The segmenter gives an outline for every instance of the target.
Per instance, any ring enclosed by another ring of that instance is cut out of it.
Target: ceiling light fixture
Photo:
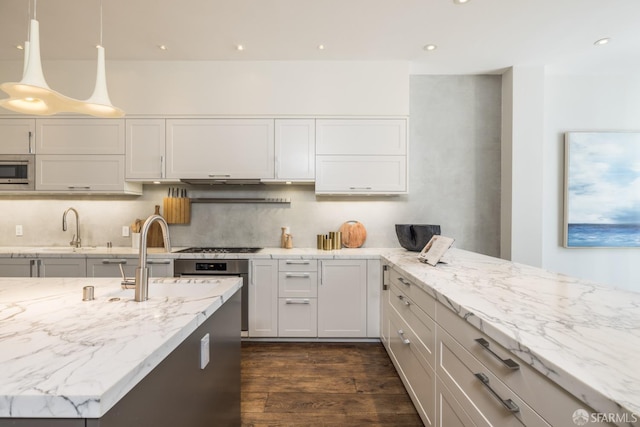
[[[324,50],[325,48],[326,47],[322,44],[320,44],[319,46],[318,44],[318,49],[320,50]]]
[[[158,47],[160,50],[165,51],[168,49],[166,45],[162,44],[160,45],[158,45]]]
[[[437,45],[433,44],[428,44],[423,47],[423,50],[428,51],[433,51],[437,49]]]
[[[610,42],[610,38],[606,37],[604,38],[602,38],[594,42],[594,45],[598,46],[607,44]]]
[[[471,0],[453,0],[453,3],[456,4],[464,4],[469,2]]]
[[[244,46],[242,44],[238,44],[236,47],[236,48],[238,51],[242,51],[244,50]]]
[[[24,47],[24,57],[23,76],[20,82],[7,82],[0,85],[0,89],[9,94],[10,98],[0,100],[0,106],[19,113],[38,115],[51,115],[63,112],[74,112],[101,117],[122,117],[125,113],[112,105],[107,95],[104,60],[104,50],[102,46],[102,2],[101,6],[101,41],[98,50],[98,67],[96,79],[96,86],[93,94],[86,102],[65,96],[50,88],[47,84],[42,71],[39,37],[39,23],[37,19],[37,0],[34,0],[34,13],[29,26],[29,35]]]

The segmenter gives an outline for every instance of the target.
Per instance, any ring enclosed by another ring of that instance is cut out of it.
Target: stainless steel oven
[[[248,287],[249,259],[200,258],[196,259],[176,259],[174,262],[174,277],[200,277],[204,276],[237,277],[241,277],[243,281],[243,286],[241,290],[242,305],[241,306],[241,330],[248,333],[248,310],[249,304]],[[237,254],[248,253],[252,253],[261,249],[259,248],[188,248],[176,252],[187,253],[209,254],[232,253]]]
[[[33,190],[35,187],[35,155],[0,155],[0,191],[9,190]]]

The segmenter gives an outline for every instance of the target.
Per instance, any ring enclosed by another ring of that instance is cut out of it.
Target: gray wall
[[[269,186],[216,189],[205,187],[191,187],[191,195],[203,197],[281,197],[291,199],[291,205],[249,204],[193,204],[191,225],[171,225],[173,245],[242,245],[279,246],[281,226],[290,226],[296,247],[315,247],[315,235],[337,229],[346,220],[360,220],[368,230],[366,247],[398,247],[394,229],[395,223],[418,223],[441,224],[442,233],[456,238],[455,246],[492,255],[499,255],[501,76],[412,76],[410,80],[410,137],[409,195],[394,197],[360,197],[356,198],[316,197],[312,186]],[[121,227],[152,213],[154,204],[162,204],[167,186],[144,186],[144,195],[137,198],[103,198],[80,197],[68,198],[4,197],[0,199],[0,209],[3,213],[0,223],[0,244],[6,246],[32,246],[67,245],[72,235],[61,230],[61,215],[68,206],[74,206],[80,211],[84,245],[105,245],[108,240],[119,246],[130,245],[129,239],[120,236]],[[24,236],[15,238],[15,227],[18,223],[24,226]]]

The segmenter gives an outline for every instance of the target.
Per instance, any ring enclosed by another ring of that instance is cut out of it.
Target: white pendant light
[[[102,36],[103,17],[102,10],[102,0],[100,1],[100,43],[97,47],[98,52],[97,61],[97,67],[95,87],[93,93],[90,98],[85,101],[82,106],[82,111],[77,111],[98,117],[108,117],[115,118],[124,116],[124,111],[112,105],[108,93],[106,81],[105,52],[103,45]]]
[[[25,44],[25,63],[23,69],[23,76],[21,82],[8,82],[0,85],[0,89],[9,94],[10,98],[0,100],[0,106],[19,113],[38,115],[51,115],[63,112],[74,112],[101,117],[122,117],[125,113],[112,105],[109,99],[106,87],[104,49],[100,46],[98,50],[98,66],[95,89],[93,94],[86,102],[65,96],[49,88],[43,75],[40,55],[39,32],[39,22],[35,19],[30,19],[30,38]],[[101,5],[101,26],[102,24],[102,3]]]

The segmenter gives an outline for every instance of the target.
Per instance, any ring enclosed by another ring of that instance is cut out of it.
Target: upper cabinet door
[[[275,179],[279,181],[313,181],[315,177],[315,119],[275,119],[275,150],[276,168]]]
[[[407,123],[405,119],[323,119],[316,121],[316,154],[321,155],[406,155],[407,150],[406,139],[406,133]]]
[[[165,178],[165,119],[126,119],[126,161],[125,178],[133,180],[152,180]]]
[[[37,119],[37,154],[121,154],[125,154],[125,119]]]
[[[169,119],[167,123],[167,178],[222,179],[274,179],[274,119]]]
[[[0,119],[0,154],[33,154],[35,149],[35,119]]]

